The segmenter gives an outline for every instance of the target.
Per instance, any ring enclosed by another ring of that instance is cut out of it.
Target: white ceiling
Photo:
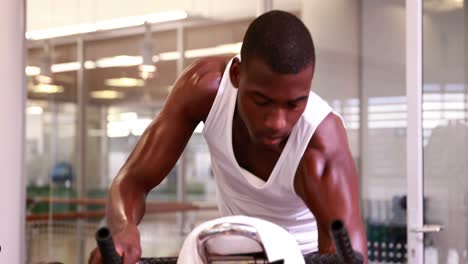
[[[85,23],[93,23],[97,21],[111,19],[121,17],[135,16],[166,11],[183,10],[194,16],[201,16],[218,19],[224,19],[228,20],[238,18],[255,16],[257,5],[257,0],[239,0],[235,1],[227,0],[174,0],[170,1],[164,0],[27,0],[27,31],[67,26]],[[299,10],[302,4],[302,0],[275,0],[273,8],[285,10]]]

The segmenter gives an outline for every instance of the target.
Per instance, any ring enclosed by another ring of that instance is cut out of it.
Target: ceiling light
[[[52,72],[60,72],[75,71],[80,69],[80,63],[78,62],[70,62],[66,63],[54,64],[51,68]]]
[[[171,51],[173,52],[167,52],[161,53],[158,55],[157,56],[153,56],[153,60],[155,61],[159,60],[164,61],[168,61],[175,60],[179,59],[180,55],[180,53],[176,51]]]
[[[155,72],[156,70],[157,69],[155,65],[139,65],[139,69],[140,71],[149,72]]]
[[[109,79],[105,80],[105,85],[115,87],[139,87],[144,86],[144,81],[140,79],[131,78],[125,77],[121,77],[123,78],[117,78]]]
[[[30,90],[31,92],[38,93],[52,94],[55,93],[61,93],[64,91],[64,87],[62,86],[57,85],[47,84],[40,83],[40,84],[32,86],[32,87]]]
[[[93,91],[90,93],[92,98],[97,99],[117,99],[125,97],[123,96],[125,95],[121,92],[116,91],[112,90],[101,90],[97,91]]]
[[[43,112],[43,108],[39,106],[29,106],[28,108],[27,106],[26,113],[29,115],[41,115]]]
[[[135,16],[118,18],[107,20],[101,20],[94,23],[86,23],[46,29],[30,31],[25,34],[26,38],[34,40],[46,39],[60,37],[93,32],[107,30],[130,27],[135,26],[142,25],[146,22],[151,23],[158,23],[171,21],[184,19],[188,17],[187,12],[180,10],[175,10],[149,14],[140,16]]]
[[[29,39],[34,40],[47,39],[66,36],[72,35],[79,34],[87,33],[96,31],[96,25],[87,23],[89,24],[82,24],[72,25],[61,27],[51,28],[26,32],[26,38]]]
[[[34,76],[39,74],[40,72],[40,68],[35,66],[28,66],[25,68],[25,72],[27,76]]]
[[[141,56],[137,56],[119,55],[121,56],[108,57],[100,59],[96,61],[85,61],[85,69],[105,68],[112,67],[129,67],[139,65],[140,70],[149,72],[158,70],[155,65],[143,65],[144,58]],[[242,42],[235,43],[227,44],[209,48],[188,50],[185,54],[187,58],[193,58],[225,54],[239,54]],[[54,64],[50,67],[53,73],[80,70],[79,62],[68,62],[66,63]],[[171,61],[179,59],[180,53],[176,51],[166,52],[151,56],[153,62],[162,61]],[[25,70],[28,76],[38,75],[40,72],[40,68],[36,66],[27,66]]]
[[[96,66],[100,68],[115,67],[123,67],[134,66],[142,64],[143,60],[144,59],[140,56],[134,56],[120,55],[122,56],[117,56],[113,57],[103,58],[96,61]]]
[[[96,67],[96,63],[93,61],[87,61],[84,63],[85,69],[95,69]]]
[[[51,84],[52,82],[52,77],[45,75],[40,74],[36,76],[36,79],[38,83],[43,84]]]

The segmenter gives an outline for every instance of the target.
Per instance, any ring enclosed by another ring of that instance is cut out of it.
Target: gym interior
[[[234,56],[239,54],[245,31],[254,18],[270,10],[283,10],[297,15],[308,28],[314,40],[317,61],[311,89],[323,98],[344,121],[352,156],[359,173],[361,210],[366,231],[369,263],[468,263],[468,88],[468,11],[465,0],[327,0],[259,0],[255,1],[199,0],[150,1],[142,0],[3,0],[0,21],[1,40],[0,55],[4,60],[0,68],[6,83],[2,89],[1,108],[3,173],[0,182],[2,206],[0,263],[86,263],[90,252],[96,245],[94,233],[104,222],[106,196],[109,187],[145,129],[160,112],[178,76],[195,61],[210,56]],[[165,180],[148,194],[146,214],[139,226],[143,257],[177,255],[186,237],[195,226],[219,215],[216,203],[216,186],[207,145],[202,135],[203,123],[199,123],[182,155]]]

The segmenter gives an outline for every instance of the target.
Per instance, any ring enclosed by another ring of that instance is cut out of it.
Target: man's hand
[[[136,225],[127,225],[122,231],[114,235],[113,234],[113,238],[117,253],[121,256],[123,260],[122,264],[134,264],[141,259],[141,255],[140,234],[138,229]],[[103,263],[101,255],[98,248],[95,248],[91,253],[88,262],[90,264],[99,264]]]

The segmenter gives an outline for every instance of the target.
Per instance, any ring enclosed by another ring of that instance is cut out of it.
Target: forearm
[[[109,227],[113,230],[120,230],[128,224],[137,225],[141,220],[145,212],[145,202],[147,194],[155,187],[159,185],[174,166],[190,137],[192,129],[191,125],[179,124],[169,121],[167,114],[160,114],[160,118],[145,131],[111,186],[108,197],[106,214]],[[177,130],[176,134],[172,129]]]
[[[112,185],[109,192],[106,211],[107,224],[113,232],[118,232],[130,224],[134,225],[138,225],[144,215],[145,209],[145,203],[147,192],[143,187],[129,177],[129,175],[123,176],[119,175],[115,180]]]

